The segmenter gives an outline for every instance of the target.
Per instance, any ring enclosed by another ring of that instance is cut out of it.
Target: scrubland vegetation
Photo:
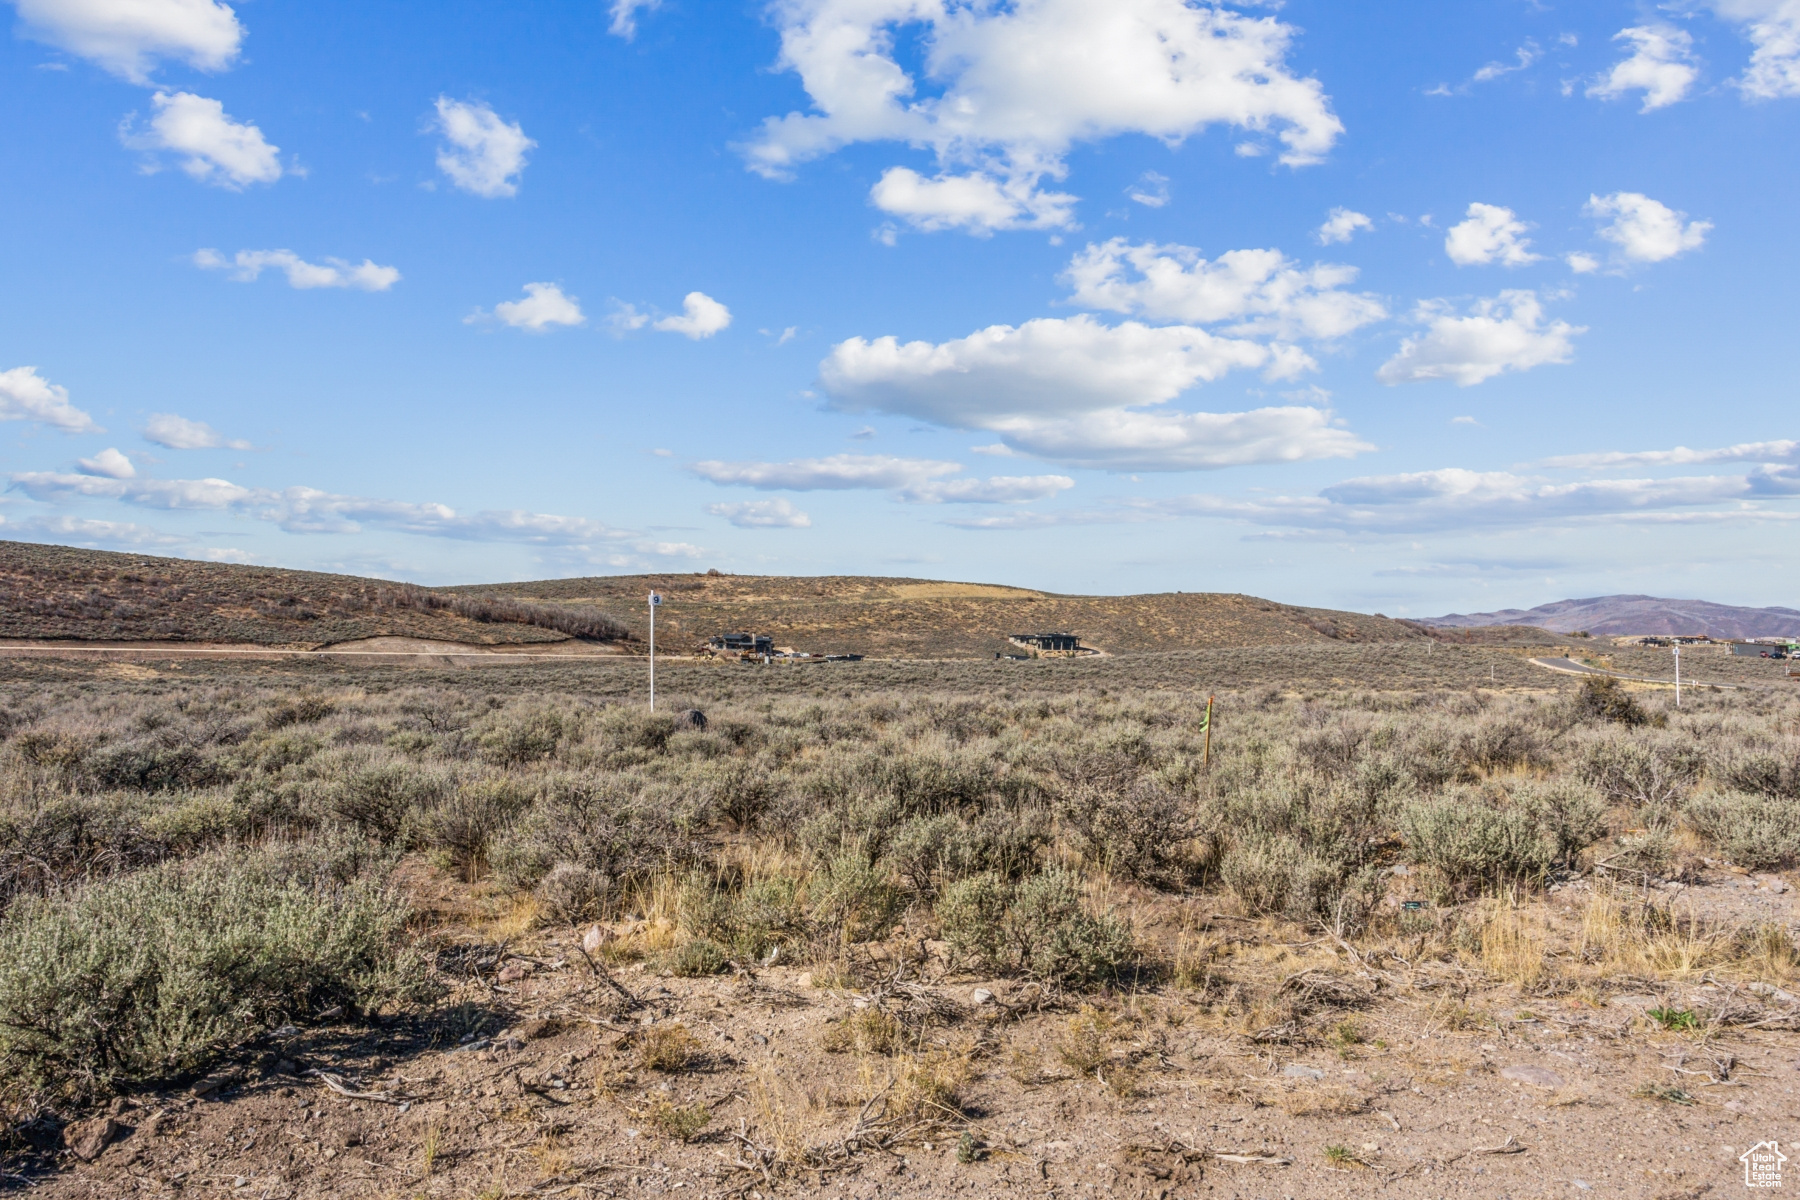
[[[448,686],[405,686],[70,686],[15,691],[4,709],[0,764],[0,1047],[13,1088],[77,1099],[194,1072],[254,1033],[340,1005],[364,1013],[433,999],[427,932],[412,925],[393,868],[409,854],[557,926],[633,919],[633,933],[608,945],[612,960],[649,957],[676,975],[702,975],[780,957],[831,971],[902,926],[942,941],[950,966],[1067,995],[1109,986],[1148,987],[1206,972],[1133,927],[1142,897],[1216,895],[1246,916],[1277,918],[1366,945],[1400,937],[1535,979],[1546,972],[1544,936],[1492,907],[1592,869],[1598,843],[1612,878],[1679,879],[1708,855],[1759,871],[1800,861],[1800,704],[1757,694],[1700,696],[1682,711],[1597,681],[1575,694],[1344,693],[1299,700],[1270,688],[1224,696],[1207,763],[1200,696],[1184,693],[959,696],[884,691],[844,698],[748,698],[711,706],[705,725],[579,695],[485,695],[479,676]],[[1705,966],[1790,961],[1785,931],[1708,930]],[[1606,944],[1573,954],[1652,958],[1656,913],[1639,903],[1606,917]],[[1520,967],[1518,942],[1540,952]]]

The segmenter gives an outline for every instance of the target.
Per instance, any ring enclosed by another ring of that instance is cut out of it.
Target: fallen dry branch
[[[316,1078],[331,1091],[345,1098],[395,1104],[409,1104],[418,1098],[393,1091],[363,1091],[350,1087],[341,1076],[314,1068],[307,1071],[306,1075]]]

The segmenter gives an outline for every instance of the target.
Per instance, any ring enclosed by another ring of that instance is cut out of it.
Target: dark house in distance
[[[773,636],[744,633],[728,633],[711,637],[708,642],[708,648],[716,652],[731,653],[744,653],[756,655],[768,655],[774,653]]]
[[[1078,635],[1067,633],[1018,633],[1007,636],[1010,642],[1033,651],[1037,655],[1073,655],[1087,652],[1080,644]]]

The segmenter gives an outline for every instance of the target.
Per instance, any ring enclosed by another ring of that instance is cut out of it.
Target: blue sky
[[[0,184],[0,536],[451,583],[659,569],[916,575],[1089,592],[1217,590],[1413,616],[1623,591],[1793,604],[1800,465],[1792,359],[1800,101],[1800,0],[1591,3],[1188,4],[1178,0],[844,0],[357,4],[324,0],[10,0]]]

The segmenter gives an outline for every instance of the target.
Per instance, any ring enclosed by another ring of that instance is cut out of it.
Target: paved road
[[[1587,665],[1567,657],[1543,657],[1529,659],[1534,664],[1556,672],[1589,675],[1600,675],[1627,681],[1674,686],[1674,680],[1631,676]],[[1739,685],[1684,679],[1683,686],[1716,688],[1726,690],[1740,690],[1745,685]]]

